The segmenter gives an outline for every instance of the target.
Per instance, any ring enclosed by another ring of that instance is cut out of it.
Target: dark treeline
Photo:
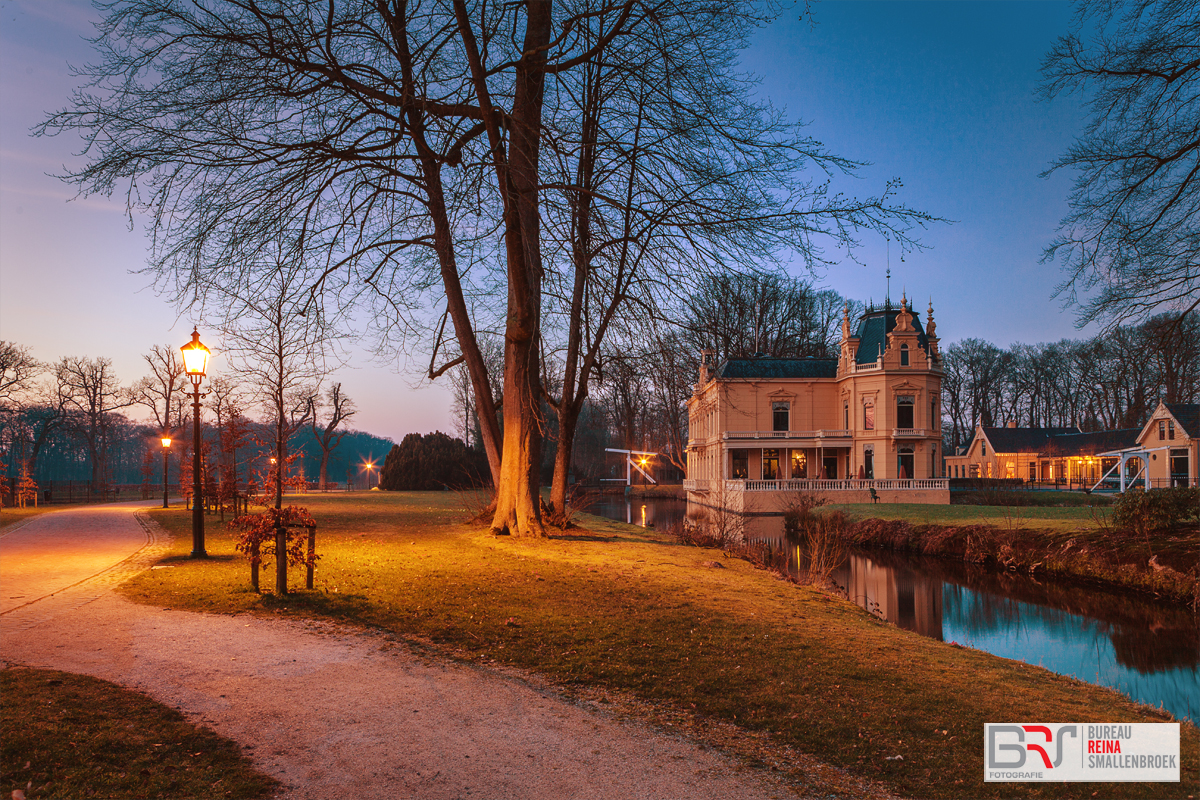
[[[153,490],[161,489],[163,474],[161,432],[155,426],[132,420],[114,411],[103,420],[99,451],[101,458],[99,468],[94,471],[88,444],[76,432],[78,423],[68,420],[47,434],[28,474],[42,487],[66,481],[89,484],[97,495],[113,486],[146,485]],[[331,488],[366,488],[369,478],[368,462],[377,472],[393,441],[360,431],[349,430],[328,461],[328,478]],[[28,419],[45,413],[42,408],[0,411],[0,445],[6,477],[13,479],[20,475],[23,464],[30,464],[31,444],[29,434],[37,423]],[[267,471],[272,447],[270,423],[252,422],[248,425],[245,443],[235,449],[234,467],[241,489],[253,480],[260,487]],[[321,446],[307,428],[292,435],[288,447],[300,456],[289,466],[287,477],[299,478],[315,487],[321,458]],[[168,453],[169,482],[173,493],[179,490],[182,462],[185,477],[191,466],[191,415],[184,417],[186,432],[175,437]],[[202,423],[202,440],[209,469],[217,469],[220,432],[213,422]],[[94,474],[99,476],[99,483],[92,484]]]
[[[1065,427],[1077,425],[1085,432],[1141,427],[1160,399],[1172,403],[1195,403],[1200,395],[1200,317],[1193,311],[1181,320],[1177,314],[1161,314],[1139,325],[1118,327],[1085,339],[1036,344],[1016,344],[1006,350],[979,339],[964,339],[943,348],[943,421],[945,452],[950,453],[970,439],[977,424],[1000,427],[1011,422],[1022,427]]]
[[[159,490],[163,481],[163,434],[174,439],[167,453],[168,482],[174,491],[190,482],[193,422],[182,367],[173,348],[157,347],[144,357],[152,373],[129,385],[120,384],[107,358],[64,358],[50,365],[36,361],[24,346],[0,341],[0,477],[9,492],[24,475],[44,489],[64,481],[85,484],[89,495],[104,496],[115,486],[140,485]],[[244,490],[251,481],[262,487],[275,447],[274,428],[268,411],[260,421],[245,415],[256,407],[229,381],[218,377],[210,382],[202,410],[202,455],[212,482]],[[347,415],[331,416],[329,410],[339,396],[340,384],[320,393],[315,386],[301,400],[303,424],[289,435],[289,461],[285,473],[295,481],[317,484],[324,450],[329,483],[365,487],[369,478],[368,461],[378,468],[392,441],[343,427],[328,436],[328,420],[343,421]],[[149,421],[137,420],[129,412],[136,407],[143,409]]]

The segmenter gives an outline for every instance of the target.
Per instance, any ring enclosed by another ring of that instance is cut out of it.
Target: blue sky
[[[873,163],[857,179],[838,182],[849,194],[877,193],[892,176],[905,181],[899,197],[904,203],[957,222],[934,227],[920,235],[929,250],[904,257],[891,246],[893,298],[905,288],[922,311],[931,296],[943,343],[973,336],[1005,345],[1087,335],[1074,329],[1074,314],[1050,297],[1061,276],[1056,266],[1038,262],[1065,210],[1071,175],[1038,176],[1082,128],[1082,113],[1075,97],[1043,102],[1035,97],[1042,57],[1071,20],[1068,3],[978,2],[822,2],[814,4],[815,26],[792,10],[754,36],[742,64],[761,78],[760,92],[792,117],[809,122],[808,133],[839,155]],[[83,0],[0,1],[0,313],[0,338],[28,345],[47,362],[66,355],[109,356],[125,383],[146,373],[139,356],[155,343],[183,344],[193,327],[131,272],[145,265],[146,242],[138,225],[130,230],[119,198],[72,199],[72,188],[46,175],[73,161],[78,139],[32,139],[27,132],[46,112],[64,105],[75,83],[66,66],[89,59],[92,10]],[[336,376],[361,409],[354,426],[398,440],[410,431],[451,430],[448,393],[439,387],[420,386],[418,375],[356,353],[350,366]],[[818,276],[818,283],[860,300],[883,299],[888,252],[884,241],[865,235],[857,264],[848,260]]]

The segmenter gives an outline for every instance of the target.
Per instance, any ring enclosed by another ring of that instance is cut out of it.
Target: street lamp
[[[362,466],[367,473],[366,487],[369,491],[371,488],[371,473],[375,466],[374,461],[365,461]]]
[[[206,375],[207,364],[210,353],[209,349],[200,342],[198,330],[194,329],[191,341],[181,347],[185,371],[193,386],[194,451],[193,458],[193,541],[192,558],[207,558],[204,543],[204,525],[203,512],[200,407],[200,385]]]
[[[171,436],[164,435],[161,440],[163,451],[163,509],[168,508],[168,455],[172,440]]]

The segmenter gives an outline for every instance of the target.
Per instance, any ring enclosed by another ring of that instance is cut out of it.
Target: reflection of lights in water
[[[646,528],[646,505],[642,503],[641,508],[641,526]]]

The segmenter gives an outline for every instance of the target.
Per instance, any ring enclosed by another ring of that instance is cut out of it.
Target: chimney
[[[1015,421],[1009,421],[1006,427],[1010,429],[1014,429],[1018,426],[1017,425]]]

